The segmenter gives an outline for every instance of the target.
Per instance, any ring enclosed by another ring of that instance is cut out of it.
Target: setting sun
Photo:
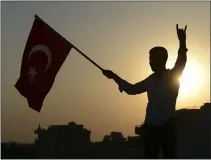
[[[179,90],[181,97],[185,97],[197,94],[199,89],[201,88],[199,87],[202,87],[204,79],[203,76],[202,72],[199,72],[201,71],[193,67],[189,67],[191,68],[186,68],[183,73],[183,74],[179,80],[181,83],[180,92]]]

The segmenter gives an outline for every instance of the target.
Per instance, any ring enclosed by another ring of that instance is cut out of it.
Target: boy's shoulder
[[[144,79],[145,82],[149,82],[149,81],[153,80],[154,76],[155,78],[155,73],[153,73],[149,75]]]
[[[167,69],[165,72],[165,76],[168,75],[166,76],[170,76],[175,73],[173,71],[172,69]],[[156,79],[156,77],[155,73],[153,73],[149,75],[148,76],[145,80],[148,81],[149,80],[153,80],[155,77]]]

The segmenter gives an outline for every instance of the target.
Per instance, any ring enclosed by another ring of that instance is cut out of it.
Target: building
[[[205,159],[211,158],[211,154],[210,150],[211,150],[210,144],[211,128],[210,121],[211,123],[211,103],[206,103],[198,109],[181,109],[176,111],[177,134],[178,135],[177,144],[177,156],[181,158],[188,159],[197,158],[199,159],[203,158],[207,158]],[[136,126],[135,129],[135,134],[140,136],[140,139],[142,143],[144,141],[141,138],[143,134],[143,124],[140,126]]]
[[[41,158],[71,158],[78,157],[81,155],[86,154],[86,148],[89,144],[90,143],[90,139],[91,131],[87,130],[83,125],[78,125],[73,122],[71,122],[67,125],[52,125],[46,130],[47,129],[42,129],[40,125],[35,131],[35,134],[37,134],[37,138],[35,142],[40,159]]]
[[[189,158],[187,159],[197,158],[201,159],[202,158],[210,158],[210,143],[211,127],[210,123],[211,119],[211,105],[210,103],[206,103],[199,109],[182,109],[177,111],[177,120],[178,140],[178,144],[177,142],[178,150],[178,156],[182,158]]]

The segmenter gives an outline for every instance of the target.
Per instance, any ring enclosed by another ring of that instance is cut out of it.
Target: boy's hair
[[[155,47],[154,47],[150,50],[149,54],[151,54],[149,55],[157,58],[157,59],[162,61],[166,63],[168,58],[168,51],[163,47],[157,46]]]

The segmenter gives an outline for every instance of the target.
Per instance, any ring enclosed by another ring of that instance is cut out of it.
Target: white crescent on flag
[[[29,61],[30,59],[32,54],[38,51],[40,51],[44,52],[47,57],[48,61],[47,65],[44,71],[46,71],[49,67],[51,63],[52,59],[51,53],[49,49],[46,45],[40,44],[34,46],[29,54]]]

